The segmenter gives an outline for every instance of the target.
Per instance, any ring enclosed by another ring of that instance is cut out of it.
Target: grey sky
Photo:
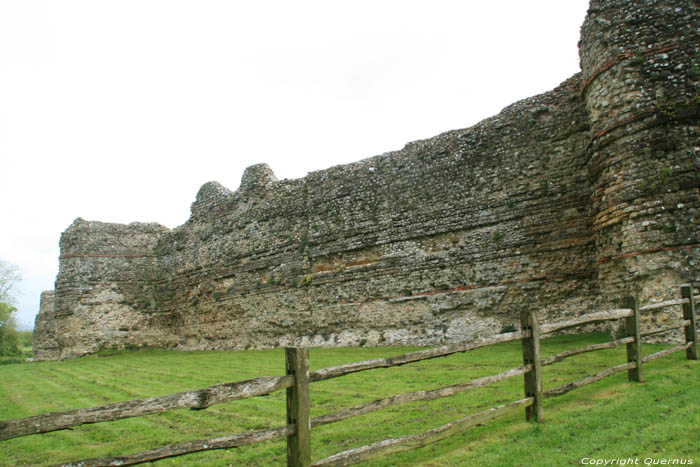
[[[244,168],[255,163],[267,162],[279,178],[300,178],[310,171],[367,158],[452,129],[468,127],[517,100],[549,90],[578,71],[577,40],[588,2],[584,0],[501,1],[497,2],[441,1],[218,1],[126,0],[48,1],[0,0],[0,195],[4,207],[0,232],[0,258],[20,266],[24,279],[20,292],[18,321],[30,327],[38,310],[40,291],[52,288],[58,269],[58,238],[76,217],[107,222],[158,222],[171,228],[186,222],[197,189],[211,179],[236,190]]]

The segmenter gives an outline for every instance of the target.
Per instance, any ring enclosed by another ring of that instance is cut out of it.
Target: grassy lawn
[[[544,403],[545,422],[538,424],[526,423],[523,408],[450,438],[419,449],[377,459],[365,465],[389,466],[400,465],[449,466],[578,465],[582,458],[606,459],[636,457],[643,466],[645,458],[691,460],[700,465],[700,362],[687,361],[683,351],[644,365],[644,384],[628,383],[624,372]],[[284,353],[282,349],[260,351],[224,352],[126,351],[62,361],[0,365],[0,420],[165,394],[265,375],[281,375],[284,371]],[[78,427],[73,429],[0,442],[0,465],[46,465],[93,457],[121,455],[175,443],[281,426],[285,418],[284,390],[272,395],[218,405],[202,411],[178,410],[169,413]],[[519,340],[466,353],[389,369],[372,370],[311,385],[312,417],[398,393],[442,387],[520,366],[522,358]],[[447,398],[395,407],[312,430],[312,456],[314,460],[387,438],[422,432],[466,415],[523,397],[523,377],[515,377],[497,384]],[[237,449],[213,451],[160,461],[157,465],[286,465],[285,441],[268,442]],[[624,346],[577,356],[544,368],[544,389],[551,388],[626,361]],[[344,363],[405,353],[416,347],[311,349],[311,370]],[[593,343],[609,341],[608,334],[558,337],[541,342],[544,356]],[[644,345],[645,355],[665,347],[657,345]]]

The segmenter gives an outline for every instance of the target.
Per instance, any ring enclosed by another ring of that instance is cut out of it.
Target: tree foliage
[[[16,328],[16,323],[13,314],[16,310],[16,308],[6,303],[0,303],[0,356],[14,356],[21,355],[19,333]]]
[[[21,280],[21,276],[18,267],[12,264],[2,260],[0,260],[0,302],[10,304],[15,303],[15,287]]]
[[[20,342],[20,336],[13,314],[17,311],[13,304],[15,300],[14,289],[21,279],[18,267],[4,261],[0,260],[0,356],[14,356],[21,355]]]

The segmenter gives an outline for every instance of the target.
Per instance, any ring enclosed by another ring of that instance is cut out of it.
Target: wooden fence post
[[[625,323],[627,337],[634,337],[635,341],[627,344],[627,362],[637,364],[634,368],[628,369],[628,381],[643,382],[642,363],[642,354],[640,333],[639,320],[639,301],[637,296],[632,297],[627,297],[624,301],[624,307],[629,308],[633,310],[633,316],[627,317]]]
[[[521,310],[520,316],[521,322],[521,331],[531,331],[531,336],[521,338],[524,365],[532,365],[532,369],[528,372],[524,374],[524,384],[525,396],[534,398],[533,404],[526,408],[526,421],[533,419],[537,422],[543,421],[543,401],[541,371],[540,344],[539,331],[537,317],[535,312],[531,310]]]
[[[692,345],[686,349],[687,360],[698,360],[696,316],[692,284],[685,284],[681,286],[681,295],[683,299],[688,299],[689,303],[684,303],[682,306],[684,320],[690,320],[690,324],[685,327],[685,337],[686,343],[692,343]]]
[[[287,466],[292,467],[310,467],[310,437],[311,433],[310,414],[309,369],[309,353],[308,348],[289,348],[285,348],[286,370],[286,375],[293,375],[295,379],[295,385],[286,389],[287,425],[295,425],[295,432],[287,437]]]

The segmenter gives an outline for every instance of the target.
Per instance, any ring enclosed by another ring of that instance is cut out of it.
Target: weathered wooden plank
[[[63,466],[78,465],[92,466],[97,465],[131,465],[208,450],[231,448],[268,440],[278,439],[293,434],[296,430],[292,424],[285,427],[259,431],[165,446],[155,449],[118,457],[109,457],[76,461]],[[345,409],[312,419],[311,426],[315,427],[339,421],[392,406],[415,401],[432,400],[490,384],[508,378],[518,376],[528,371],[529,367],[519,367],[495,375],[479,378],[460,385],[456,385],[429,391],[421,391],[399,395],[367,404]],[[423,397],[418,396],[423,393]]]
[[[159,413],[175,409],[204,409],[215,404],[269,394],[292,385],[294,381],[293,376],[280,376],[278,377],[261,377],[238,382],[219,384],[201,389],[162,396],[114,403],[95,407],[50,413],[19,419],[0,421],[0,440],[8,439],[33,434],[60,430],[79,425],[108,421]]]
[[[695,301],[693,295],[692,285],[684,284],[681,288],[682,297],[688,302],[682,305],[684,321],[684,330],[686,343],[690,344],[686,351],[687,360],[698,360],[697,335],[696,337],[697,329],[696,318]]]
[[[548,324],[541,324],[539,330],[541,335],[551,333],[556,331],[581,325],[596,322],[620,319],[632,316],[633,311],[630,309],[615,309],[617,310],[602,311],[588,314],[579,317]]]
[[[530,371],[524,374],[524,387],[525,397],[532,397],[534,400],[533,404],[526,407],[526,421],[534,420],[538,422],[543,419],[542,375],[540,352],[540,343],[538,323],[536,313],[532,310],[520,310],[521,329],[524,331],[530,331],[530,337],[526,337],[521,340],[522,344],[523,364],[531,367]]]
[[[681,305],[687,303],[687,299],[673,299],[675,300],[670,300],[651,304],[643,306],[640,306],[639,311],[648,311],[660,309],[668,307],[677,305]]]
[[[313,466],[340,466],[351,465],[378,456],[418,448],[451,436],[474,426],[502,415],[513,409],[533,402],[532,397],[501,405],[460,419],[419,434],[388,439],[369,445],[339,453],[314,463]]]
[[[669,348],[646,356],[642,359],[644,363],[647,363],[657,359],[671,354],[677,352],[688,349],[691,345],[690,343],[687,343]]]
[[[310,444],[311,434],[309,376],[309,348],[285,348],[286,374],[294,377],[295,384],[286,390],[287,424],[295,427],[294,433],[287,436],[287,466],[292,467],[308,467],[311,462]]]
[[[323,369],[315,371],[310,373],[310,382],[317,382],[358,372],[379,368],[385,368],[407,364],[429,359],[447,356],[472,350],[487,346],[511,341],[521,339],[524,335],[522,331],[515,331],[517,332],[506,333],[495,335],[487,338],[429,349],[408,353],[386,358],[382,358],[351,363]]]
[[[569,357],[580,354],[605,349],[616,348],[617,346],[634,342],[635,337],[626,337],[624,338],[605,343],[591,345],[567,351],[547,357],[542,359],[542,366],[550,365],[561,361]]]
[[[530,371],[531,365],[526,365],[520,367],[508,370],[494,375],[478,378],[467,382],[431,390],[424,390],[396,395],[386,398],[373,401],[369,403],[339,410],[335,412],[318,417],[311,419],[312,428],[336,422],[390,407],[412,402],[434,400],[439,398],[446,397],[467,391],[476,388],[485,386],[508,378],[518,376]]]
[[[661,334],[672,331],[680,329],[686,326],[689,320],[684,320],[675,324],[668,326],[656,328],[640,333],[640,337],[645,337],[653,335]]]
[[[209,450],[234,448],[255,443],[283,438],[294,432],[294,426],[288,426],[271,429],[249,432],[227,436],[170,445],[124,456],[96,458],[81,460],[59,465],[62,467],[117,466],[133,465],[173,457]]]
[[[627,344],[626,348],[627,354],[627,362],[636,364],[628,370],[628,381],[643,382],[642,363],[642,355],[639,319],[639,304],[638,297],[627,297],[625,305],[633,310],[633,315],[625,319],[625,326],[628,337],[634,337],[634,341]]]
[[[612,367],[574,382],[567,383],[558,387],[544,391],[544,398],[546,399],[552,397],[560,396],[573,390],[601,380],[616,373],[627,370],[635,365],[634,363],[626,363]]]

